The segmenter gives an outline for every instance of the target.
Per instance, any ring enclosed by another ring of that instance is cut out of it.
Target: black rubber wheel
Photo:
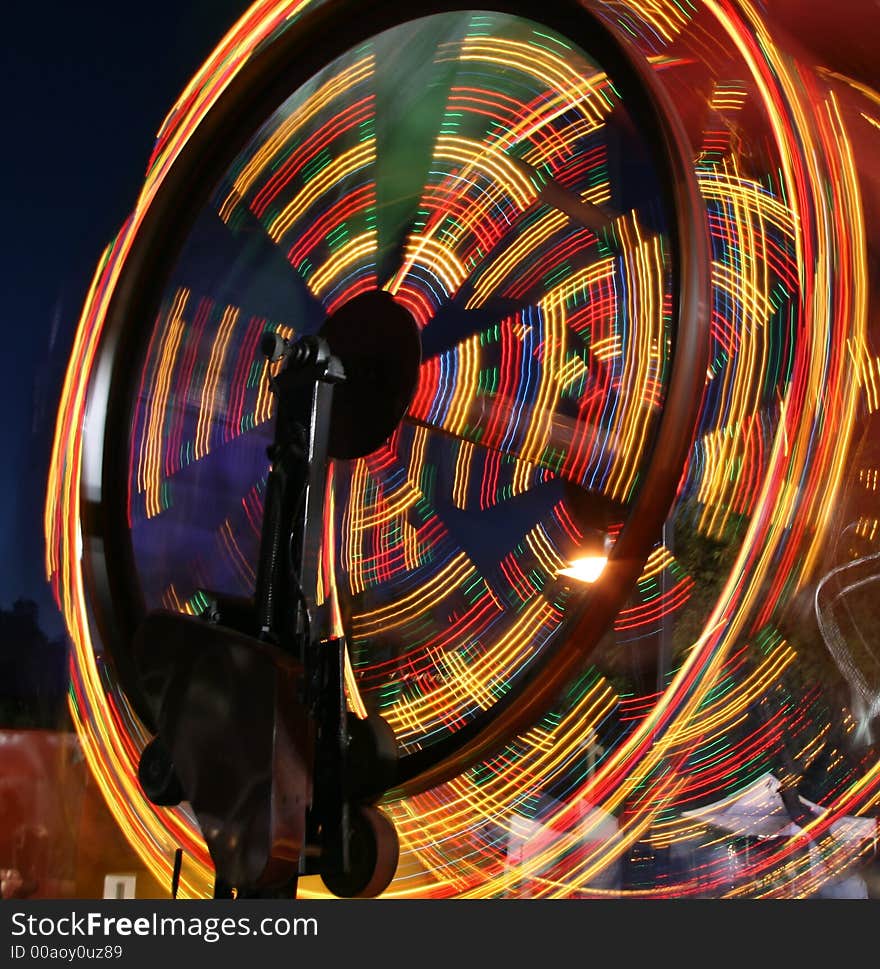
[[[169,807],[178,805],[185,797],[181,784],[175,772],[170,753],[159,737],[154,737],[145,747],[141,755],[138,768],[138,780],[147,798],[156,806]]]
[[[365,806],[352,810],[349,846],[349,871],[321,873],[321,879],[327,889],[338,898],[372,898],[381,894],[388,886],[394,877],[399,859],[399,841],[395,827],[388,817],[378,808]]]

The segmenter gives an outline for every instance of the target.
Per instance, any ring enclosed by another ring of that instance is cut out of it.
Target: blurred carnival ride
[[[880,379],[876,306],[877,255],[868,232],[880,195],[873,159],[880,136],[880,94],[856,53],[836,62],[785,22],[792,9],[731,0],[505,3],[469,10],[450,3],[414,3],[404,23],[391,3],[261,1],[247,10],[181,96],[162,127],[135,210],[100,261],[78,330],[60,406],[46,508],[47,567],[75,644],[70,706],[87,759],[127,837],[158,880],[170,883],[176,849],[187,853],[180,894],[211,895],[217,856],[191,802],[145,796],[137,771],[160,719],[143,676],[162,650],[138,632],[151,614],[206,630],[204,616],[259,589],[280,360],[259,353],[268,333],[278,346],[300,346],[377,292],[408,314],[419,332],[418,373],[400,414],[367,447],[347,448],[368,388],[393,384],[403,342],[355,312],[344,343],[345,371],[368,376],[343,406],[352,426],[333,438],[318,503],[321,525],[305,612],[325,625],[317,642],[344,642],[338,679],[352,724],[378,718],[394,731],[395,769],[378,792],[401,849],[385,895],[450,897],[695,896],[802,897],[830,891],[874,855],[880,771],[875,744],[880,698],[880,642],[876,617]],[[601,560],[587,585],[567,574],[573,560]],[[861,4],[837,5],[837,23],[857,29]],[[299,895],[327,892],[306,868]]]

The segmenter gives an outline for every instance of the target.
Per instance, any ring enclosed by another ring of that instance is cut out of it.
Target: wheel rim
[[[679,239],[677,275],[686,280],[683,293],[673,283],[671,299],[680,309],[665,407],[653,430],[655,443],[642,486],[630,510],[605,574],[574,621],[579,649],[565,650],[551,643],[545,647],[542,662],[517,678],[517,685],[494,702],[490,716],[482,716],[426,747],[417,737],[400,762],[400,793],[411,793],[455,774],[541,713],[584,661],[638,577],[671,502],[690,442],[701,390],[695,381],[706,337],[700,318],[708,282],[700,205],[683,138],[668,104],[647,66],[626,54],[626,48],[606,29],[591,23],[591,29],[600,33],[633,90],[637,116],[649,106],[660,109],[662,120],[656,131],[668,169],[667,181],[674,186],[675,206],[669,236]],[[129,473],[120,474],[120,467],[131,459],[131,442],[123,439],[130,423],[123,416],[86,435],[89,468],[97,469],[85,482],[87,499],[84,520],[87,568],[107,643],[125,643],[147,606],[136,578],[135,556],[127,526],[120,527],[120,510],[131,511],[122,487],[132,488]],[[179,163],[183,170],[154,204],[153,224],[145,227],[140,251],[134,253],[110,309],[103,353],[91,389],[92,409],[125,416],[126,383],[131,380],[131,360],[137,356],[130,313],[133,306],[150,307],[156,302],[145,295],[155,289],[159,258],[154,240],[159,236],[166,242],[179,234],[188,215],[179,208],[180,190],[196,168],[206,182],[198,140]],[[113,662],[130,702],[147,725],[148,721],[124,648],[113,650]],[[319,9],[297,35],[299,47],[331,17],[341,17],[351,4],[331,4]],[[542,19],[572,25],[584,12],[563,2],[545,9]],[[221,114],[233,115],[252,99],[244,94],[255,82],[246,78],[229,96]],[[257,78],[270,74],[282,58],[277,51],[267,62],[255,65],[250,75]],[[218,117],[201,130],[201,142],[217,136]],[[497,4],[503,10],[523,12],[522,4]],[[273,87],[265,82],[263,97],[271,101]],[[458,9],[458,5],[438,4],[429,9]],[[362,27],[369,34],[378,27]]]

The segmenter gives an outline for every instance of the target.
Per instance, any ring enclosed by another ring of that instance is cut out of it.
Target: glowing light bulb
[[[590,555],[573,560],[568,568],[560,570],[559,575],[568,577],[584,583],[593,583],[599,578],[608,560],[607,555]]]

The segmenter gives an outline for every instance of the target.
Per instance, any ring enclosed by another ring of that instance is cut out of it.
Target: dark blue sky
[[[91,0],[86,3],[11,3],[4,11],[3,91],[0,185],[2,196],[2,374],[0,398],[0,608],[7,608],[20,596],[38,601],[43,628],[53,635],[62,629],[43,574],[42,512],[49,450],[59,389],[73,333],[90,278],[102,250],[133,207],[157,128],[184,85],[248,4],[245,0],[157,0],[146,6]]]

